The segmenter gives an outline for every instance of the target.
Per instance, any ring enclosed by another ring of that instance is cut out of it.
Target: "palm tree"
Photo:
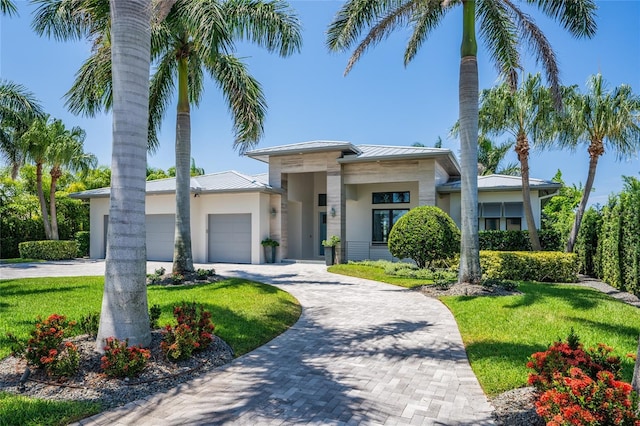
[[[530,140],[534,145],[552,140],[554,133],[557,114],[553,106],[552,91],[542,85],[540,74],[527,76],[518,89],[514,91],[508,83],[504,83],[496,87],[483,91],[480,97],[479,126],[482,132],[489,135],[499,135],[506,131],[516,139],[515,149],[520,163],[520,171],[522,183],[523,208],[533,250],[540,251],[541,247],[532,210],[530,194],[529,177],[529,162]]]
[[[233,116],[235,135],[234,147],[243,153],[256,144],[262,135],[266,105],[260,85],[249,74],[245,64],[228,52],[233,50],[233,41],[245,38],[283,56],[287,56],[299,50],[301,42],[300,25],[284,1],[229,0],[222,2],[211,0],[182,0],[177,2],[164,20],[153,25],[152,40],[152,57],[157,69],[151,79],[149,133],[151,147],[158,143],[155,136],[173,92],[177,88],[176,161],[176,222],[173,272],[183,274],[194,271],[191,250],[190,216],[191,138],[190,107],[199,104],[204,87],[204,73],[208,74],[222,90]],[[95,53],[83,65],[67,98],[68,105],[72,111],[92,114],[110,106],[111,91],[108,85],[109,66],[107,53],[110,49],[110,41],[99,34],[95,39]],[[43,32],[51,33],[54,22],[49,17],[60,16],[51,11],[64,5],[64,0],[48,1],[53,5],[42,9],[36,19],[36,28]]]
[[[412,30],[404,56],[405,66],[411,61],[430,33],[455,6],[462,6],[462,38],[459,89],[461,161],[461,191],[462,231],[459,281],[464,282],[479,282],[481,277],[478,236],[477,205],[478,98],[479,94],[477,62],[476,21],[480,24],[480,35],[484,38],[492,59],[497,65],[500,72],[513,88],[517,87],[517,72],[521,67],[518,45],[523,42],[532,47],[543,66],[553,90],[559,93],[557,61],[548,40],[528,15],[509,0],[346,0],[328,29],[328,47],[336,51],[344,51],[357,44],[349,61],[345,73],[349,71],[367,49],[385,38],[396,28],[410,26]],[[595,33],[596,25],[594,19],[595,1],[529,0],[545,14],[559,23],[576,37],[591,36]],[[358,44],[358,39],[365,28],[370,30]]]
[[[50,190],[50,203],[51,235],[53,240],[58,240],[58,229],[56,205],[56,190],[57,182],[63,174],[63,170],[67,169],[72,172],[79,172],[81,177],[86,176],[89,170],[97,165],[97,157],[92,154],[84,152],[84,147],[85,131],[78,127],[74,127],[69,131],[65,129],[61,136],[56,139],[55,143],[49,145],[47,149],[47,161],[51,166],[50,173],[51,177]]]
[[[510,163],[503,167],[499,167],[509,150],[514,147],[514,142],[509,141],[496,145],[487,136],[480,134],[478,138],[478,157],[479,173],[484,176],[494,174],[508,175],[515,176],[520,175],[520,167],[514,163]]]
[[[566,124],[560,138],[561,145],[575,149],[580,143],[586,143],[589,156],[589,164],[588,175],[567,244],[566,251],[572,253],[595,177],[598,160],[605,152],[605,146],[617,154],[618,159],[626,158],[637,153],[640,148],[640,97],[632,92],[631,87],[624,84],[611,91],[607,89],[607,85],[601,74],[591,75],[587,83],[589,93],[583,94],[575,93],[567,98],[567,104]]]
[[[17,9],[14,3],[10,0],[0,0],[0,13],[4,15],[12,16],[17,14]]]
[[[36,169],[36,182],[38,198],[40,203],[46,238],[53,240],[58,240],[58,233],[55,192],[58,179],[62,176],[63,168],[68,168],[72,171],[86,172],[97,164],[97,158],[92,154],[84,154],[83,145],[85,133],[79,126],[68,131],[61,120],[50,120],[48,116],[40,119],[35,120],[21,138],[21,148],[25,157],[35,163]],[[43,188],[43,174],[45,165],[51,165],[50,173],[51,177],[49,196],[49,212],[47,212],[47,205]]]
[[[43,115],[42,108],[32,93],[28,91],[25,87],[5,80],[0,80],[0,154],[11,167],[11,178],[15,180],[17,176],[19,169],[24,160],[20,144],[20,139],[22,135],[28,128],[34,119]]]
[[[128,339],[130,345],[148,346],[151,339],[146,288],[145,177],[148,134],[148,105],[149,93],[151,0],[111,0],[110,4],[113,84],[113,140],[110,203],[104,289],[96,349],[103,352],[104,339],[112,336],[121,339]]]

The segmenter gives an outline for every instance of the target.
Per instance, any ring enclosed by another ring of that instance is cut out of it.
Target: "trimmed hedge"
[[[89,256],[90,246],[90,231],[80,231],[75,233],[75,239],[78,243],[78,257]]]
[[[578,263],[576,255],[562,252],[552,252],[480,251],[480,261],[484,279],[490,279],[549,282],[578,282]]]
[[[79,245],[77,241],[63,241],[46,240],[42,241],[29,241],[19,243],[20,258],[25,258],[47,260],[56,260],[73,259],[77,257]]]
[[[479,231],[479,240],[480,250],[505,251],[532,251],[528,230],[519,231],[515,230],[502,231],[497,230]],[[562,251],[562,239],[560,233],[552,229],[538,230],[541,246],[544,251]]]
[[[585,211],[574,250],[578,257],[580,273],[595,276],[600,276],[598,269],[601,263],[598,257],[598,241],[602,226],[602,213],[592,207]]]

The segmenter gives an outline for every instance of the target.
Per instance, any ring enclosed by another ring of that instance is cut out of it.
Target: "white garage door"
[[[146,239],[147,259],[158,261],[172,261],[174,248],[175,220],[175,215],[171,214],[159,214],[155,215],[146,215]]]
[[[209,242],[209,249],[208,262],[234,263],[251,263],[251,214],[214,214],[208,216]]]

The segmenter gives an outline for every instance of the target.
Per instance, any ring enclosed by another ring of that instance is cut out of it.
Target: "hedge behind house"
[[[495,230],[479,231],[479,238],[480,250],[507,251],[532,251],[528,230],[511,230],[505,231]],[[559,251],[563,249],[560,232],[550,229],[548,230],[542,230],[538,231],[541,244],[543,251]]]

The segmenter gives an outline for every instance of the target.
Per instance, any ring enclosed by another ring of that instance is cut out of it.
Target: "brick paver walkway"
[[[217,424],[261,425],[299,424],[338,425],[346,424],[492,425],[492,409],[469,365],[456,323],[447,308],[438,301],[399,287],[327,273],[324,265],[304,264],[253,265],[216,265],[219,275],[246,277],[275,285],[294,295],[304,308],[301,318],[293,327],[269,343],[212,372],[163,394],[158,394],[82,421],[82,425],[194,425]],[[158,265],[149,265],[151,272]]]

